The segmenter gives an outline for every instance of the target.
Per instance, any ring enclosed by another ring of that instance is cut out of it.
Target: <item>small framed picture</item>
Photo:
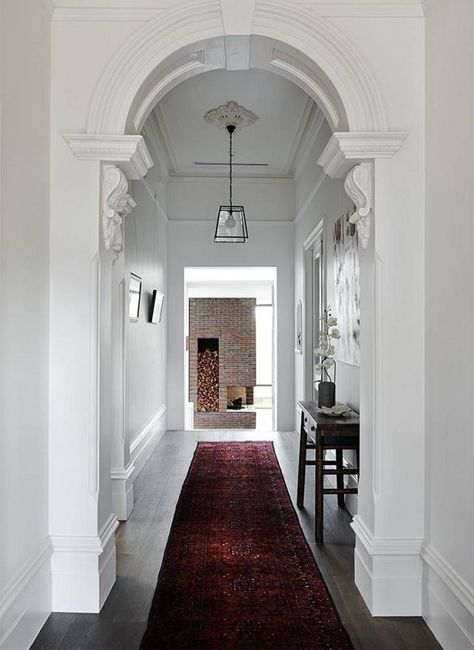
[[[130,274],[129,295],[129,321],[138,321],[139,319],[141,299],[142,282],[142,278],[133,273]]]
[[[303,305],[300,299],[297,304],[296,311],[296,321],[295,352],[302,355],[303,349]]]
[[[161,322],[162,312],[164,299],[165,295],[155,289],[153,291],[150,309],[150,322],[154,324]]]

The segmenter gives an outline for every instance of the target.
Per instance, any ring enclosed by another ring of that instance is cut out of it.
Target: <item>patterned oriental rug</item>
[[[353,647],[342,625],[298,522],[271,442],[211,442],[198,445],[179,499],[150,613],[147,629],[141,643],[141,649],[210,649],[339,650]]]

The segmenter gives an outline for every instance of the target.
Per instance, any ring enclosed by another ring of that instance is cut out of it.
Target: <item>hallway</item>
[[[32,646],[33,650],[120,650],[137,649],[145,627],[176,503],[198,440],[273,440],[279,461],[293,501],[295,496],[298,437],[295,433],[260,434],[245,432],[218,431],[206,432],[169,432],[165,434],[148,463],[135,482],[135,507],[129,520],[121,525],[117,532],[117,582],[100,614],[52,614]],[[349,526],[350,518],[347,512],[337,508],[335,496],[326,497],[325,514],[325,544],[318,548],[314,543],[314,528],[313,467],[308,469],[307,498],[308,510],[300,512],[300,522],[344,624],[356,648],[379,650],[398,648],[417,650],[428,650],[440,647],[421,618],[372,618],[353,582],[353,556],[354,536]]]

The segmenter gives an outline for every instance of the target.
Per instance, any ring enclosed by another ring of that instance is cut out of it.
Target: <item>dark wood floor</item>
[[[214,431],[210,432],[169,432],[164,436],[147,465],[135,482],[135,506],[130,519],[119,527],[117,534],[117,581],[100,614],[51,614],[32,646],[35,650],[78,649],[116,650],[137,648],[144,630],[178,496],[198,440],[274,440],[277,454],[292,498],[295,503],[297,452],[297,435],[290,433],[258,434],[245,432]],[[372,618],[369,613],[353,582],[353,557],[354,535],[349,525],[351,516],[344,510],[337,507],[335,495],[325,497],[325,544],[319,547],[314,544],[314,499],[312,487],[314,483],[314,469],[308,467],[306,509],[299,511],[300,522],[344,624],[356,648],[368,650],[409,649],[418,650],[429,650],[440,647],[421,618]]]

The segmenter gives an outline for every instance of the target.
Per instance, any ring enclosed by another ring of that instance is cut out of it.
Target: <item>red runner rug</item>
[[[312,650],[353,648],[350,640],[342,625],[298,522],[271,442],[211,442],[198,445],[179,499],[141,648],[182,650],[237,649]]]

